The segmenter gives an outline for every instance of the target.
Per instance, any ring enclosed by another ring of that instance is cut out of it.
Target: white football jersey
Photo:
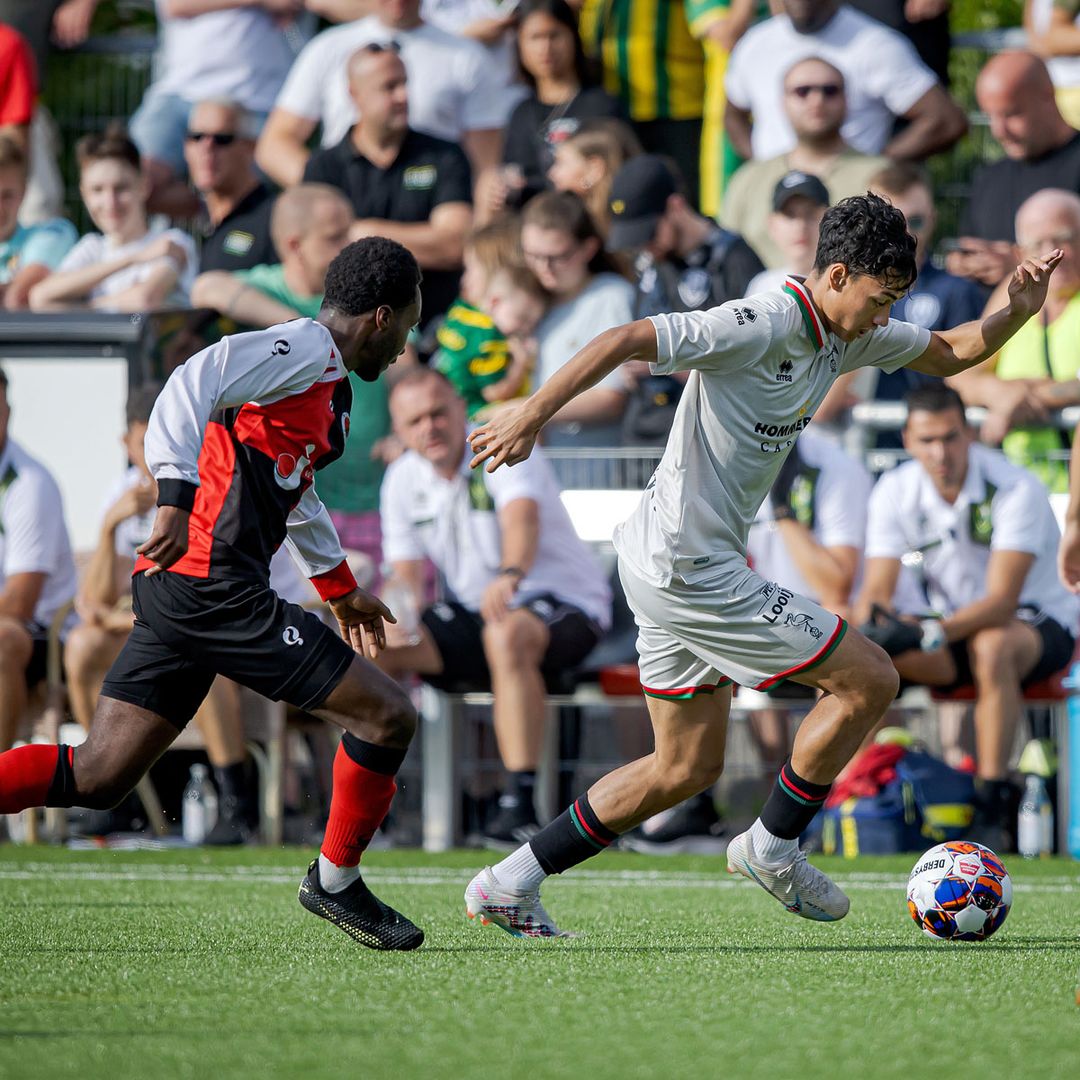
[[[800,435],[797,450],[805,466],[800,478],[800,496],[806,503],[812,535],[824,548],[851,547],[860,551],[859,565],[852,587],[853,595],[861,577],[861,553],[865,544],[867,505],[873,484],[870,474],[862,464],[847,454],[831,440],[810,428]],[[750,530],[748,540],[748,554],[752,567],[763,576],[807,597],[820,600],[808,583],[792,557],[773,516],[771,499],[766,497]]]
[[[876,485],[869,504],[866,558],[902,558],[906,555],[926,593],[929,608],[946,616],[986,595],[986,572],[992,550],[1024,551],[1036,556],[1020,594],[1020,604],[1044,612],[1072,633],[1076,633],[1080,603],[1058,580],[1056,562],[1060,533],[1046,490],[1035,476],[1008,461],[1001,453],[975,443],[970,447],[967,477],[956,501],[950,505],[940,496],[922,465],[912,460],[883,475]]]
[[[652,316],[659,352],[654,374],[691,371],[681,398],[663,456],[633,515],[615,531],[614,543],[619,554],[639,576],[664,588],[676,574],[689,584],[713,573],[712,567],[731,558],[745,559],[748,530],[771,486],[785,456],[840,374],[871,364],[891,373],[922,355],[930,342],[930,332],[896,319],[849,344],[828,333],[801,280],[789,277],[781,290],[729,302],[713,309]]]

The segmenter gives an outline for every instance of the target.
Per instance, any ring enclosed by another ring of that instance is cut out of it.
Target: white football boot
[[[782,904],[788,912],[816,921],[838,921],[848,913],[850,902],[847,896],[822,872],[808,863],[806,853],[799,851],[791,863],[781,867],[768,867],[755,857],[749,829],[732,839],[727,848],[727,869],[729,873],[738,873],[755,882]]]
[[[481,925],[494,924],[516,937],[572,938],[578,935],[558,929],[540,902],[539,889],[528,893],[521,893],[510,890],[496,879],[491,868],[486,867],[472,879],[465,892],[466,912],[469,919],[479,918]]]

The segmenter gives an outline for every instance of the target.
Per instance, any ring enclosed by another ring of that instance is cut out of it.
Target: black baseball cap
[[[658,155],[643,154],[630,159],[619,169],[613,180],[609,203],[611,222],[606,246],[611,252],[637,249],[645,246],[653,239],[658,221],[663,214],[669,197],[678,191],[677,179],[668,164]]]
[[[802,171],[794,170],[785,174],[777,184],[773,192],[772,205],[774,211],[781,211],[791,197],[799,195],[807,198],[816,204],[827,207],[832,203],[826,185],[817,177]]]

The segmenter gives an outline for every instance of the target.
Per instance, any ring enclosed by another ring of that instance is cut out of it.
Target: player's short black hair
[[[908,231],[904,215],[882,197],[869,193],[845,198],[827,210],[821,223],[814,270],[820,272],[835,263],[843,263],[851,273],[874,277],[895,288],[908,288],[917,278],[916,240]]]
[[[962,417],[966,417],[966,410],[963,400],[957,392],[941,380],[914,388],[905,395],[904,400],[909,416],[916,411],[939,413],[957,409]]]
[[[379,237],[365,237],[346,246],[329,265],[325,281],[323,307],[347,316],[359,316],[384,305],[396,310],[406,307],[414,301],[422,276],[416,260],[409,250],[395,241]]]
[[[157,382],[147,381],[132,389],[129,393],[126,404],[125,415],[126,426],[129,430],[135,423],[148,424],[152,410],[162,388],[161,384]]]

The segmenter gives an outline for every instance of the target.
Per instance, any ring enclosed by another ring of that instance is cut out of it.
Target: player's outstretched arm
[[[922,355],[908,365],[911,369],[935,376],[946,377],[957,374],[981,363],[999,351],[1030,317],[1040,311],[1045,301],[1050,278],[1063,255],[1060,249],[1038,258],[1028,258],[1016,267],[1008,287],[1008,305],[982,319],[962,324],[950,330],[932,333],[928,347]]]
[[[620,365],[632,359],[655,363],[657,359],[656,330],[647,318],[604,331],[581,349],[538,391],[520,405],[503,408],[489,421],[471,433],[470,440],[474,455],[470,465],[474,468],[487,461],[487,471],[492,472],[502,464],[511,465],[528,458],[540,429],[568,402],[594,385]]]

